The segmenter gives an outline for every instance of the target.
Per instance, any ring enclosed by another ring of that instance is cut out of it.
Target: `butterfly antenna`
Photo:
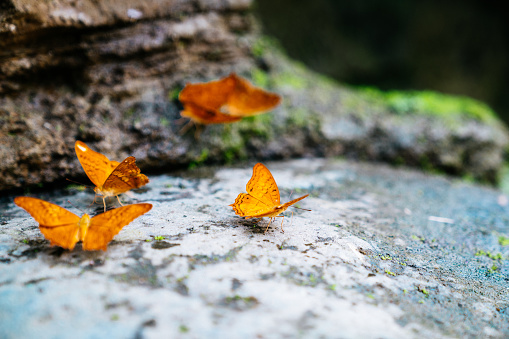
[[[79,208],[77,207],[68,200],[67,201],[68,203],[76,209],[80,211],[84,214],[85,214],[85,212]]]
[[[293,193],[293,188],[292,191],[290,193],[289,200],[291,200],[291,197]]]
[[[292,206],[290,207],[296,208],[302,210],[308,211],[312,211],[312,210],[300,208],[301,207]],[[293,211],[292,212],[293,214]]]
[[[283,214],[282,218],[282,222],[280,226],[282,233],[284,233],[283,225],[284,219],[285,218]],[[292,218],[293,216],[293,211],[292,213]]]

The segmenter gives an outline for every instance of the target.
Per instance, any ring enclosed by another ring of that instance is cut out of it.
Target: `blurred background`
[[[278,39],[291,58],[301,61],[312,69],[349,84],[364,86],[374,86],[384,89],[419,90],[428,89],[456,95],[466,95],[483,101],[492,107],[507,125],[509,124],[509,100],[506,93],[509,86],[509,41],[507,13],[502,2],[474,0],[454,1],[394,1],[372,0],[350,1],[324,0],[256,0],[255,9],[265,33]]]

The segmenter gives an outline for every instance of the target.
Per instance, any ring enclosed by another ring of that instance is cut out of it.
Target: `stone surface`
[[[263,234],[267,221],[244,220],[234,215],[230,207],[238,193],[243,192],[252,172],[252,165],[230,168],[200,167],[184,174],[151,176],[151,181],[145,188],[124,196],[124,203],[151,202],[153,209],[124,228],[110,244],[106,252],[84,252],[79,245],[71,252],[50,246],[40,233],[35,221],[12,203],[13,197],[3,197],[0,206],[0,338],[53,338],[73,333],[73,337],[199,338],[208,337],[277,338],[287,337],[362,338],[482,337],[501,338],[509,336],[509,246],[502,246],[509,235],[509,208],[506,197],[499,191],[444,177],[427,175],[407,170],[340,160],[303,159],[292,161],[266,163],[278,183],[283,201],[307,193],[311,195],[298,204],[312,212],[294,209],[293,216],[287,211],[282,234],[279,221]],[[86,212],[102,210],[102,206],[88,207],[93,198],[92,192],[69,188],[65,190],[38,193],[34,196],[60,204],[79,214],[67,201]]]
[[[10,0],[0,7],[0,191],[45,185],[61,185],[66,178],[82,180],[82,171],[73,152],[76,138],[117,161],[133,154],[145,172],[154,173],[201,163],[217,164],[245,160],[279,159],[306,156],[333,156],[340,155],[427,168],[496,183],[509,138],[507,132],[485,107],[480,109],[487,114],[472,115],[468,106],[456,105],[439,116],[409,99],[391,105],[356,90],[331,82],[286,59],[276,46],[260,38],[256,23],[249,12],[250,0],[218,1],[130,1],[128,6],[119,0],[83,1],[26,1]],[[207,127],[196,141],[193,131],[180,135],[178,92],[186,82],[207,81],[226,75],[233,71],[251,79],[258,85],[282,94],[284,103],[277,111],[230,125]],[[439,106],[448,100],[441,98],[433,104]]]

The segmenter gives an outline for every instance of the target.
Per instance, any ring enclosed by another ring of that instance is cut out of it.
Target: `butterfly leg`
[[[199,124],[200,125],[196,125],[196,126],[195,135],[194,133],[195,140],[199,140],[201,134],[204,128],[203,125]]]
[[[93,202],[87,207],[89,207],[96,203],[97,194],[94,195],[94,199]]]
[[[180,135],[184,135],[194,124],[195,123],[191,120],[190,120],[180,129],[179,134]],[[185,118],[180,118],[183,119]]]
[[[269,220],[269,222],[264,233],[264,235],[267,231],[274,218],[271,217]]]
[[[177,119],[173,122],[175,122],[175,124],[180,125],[185,124],[183,123],[189,122],[189,119],[185,117],[180,117],[182,118]]]
[[[106,211],[106,207],[105,200],[106,196],[102,196],[104,197],[101,199],[103,199],[104,211],[105,213]]]
[[[118,201],[121,206],[124,206],[121,202],[118,195],[116,196]]]
[[[282,222],[280,226],[282,233],[284,233],[283,225],[284,219],[285,218],[284,215],[280,215],[282,216],[275,216],[278,217],[282,217],[282,219],[283,217]]]

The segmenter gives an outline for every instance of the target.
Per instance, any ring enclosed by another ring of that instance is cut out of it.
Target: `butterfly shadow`
[[[234,225],[234,227],[241,227],[245,229],[250,233],[255,234],[265,234],[271,232],[277,231],[279,228],[279,224],[273,221],[268,229],[266,228],[269,224],[270,220],[262,218],[252,218],[248,219],[240,218],[232,218],[227,222],[231,225]]]
[[[66,264],[74,266],[78,265],[82,266],[85,261],[89,263],[84,267],[93,266],[101,266],[104,262],[105,252],[101,251],[83,251],[81,243],[78,243],[73,250],[68,250],[58,246],[52,246],[48,240],[44,239],[33,239],[35,240],[30,240],[26,243],[29,247],[20,253],[10,253],[10,256],[20,259],[27,259],[29,260],[38,259],[46,263],[50,266],[57,264]]]

